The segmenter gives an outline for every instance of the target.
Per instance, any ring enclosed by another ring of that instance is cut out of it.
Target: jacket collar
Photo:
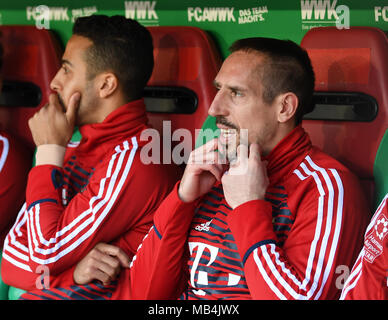
[[[300,125],[295,128],[275,146],[275,148],[265,157],[262,159],[268,161],[267,170],[271,185],[275,185],[281,180],[293,172],[308,153],[312,147],[311,141],[308,135]]]
[[[146,114],[144,99],[140,99],[128,103],[118,108],[112,112],[100,123],[90,124],[84,125],[79,128],[82,138],[80,144],[83,150],[96,147],[96,145],[100,145],[107,141],[110,141],[122,138],[129,138],[139,134],[148,127],[147,124],[148,120]]]

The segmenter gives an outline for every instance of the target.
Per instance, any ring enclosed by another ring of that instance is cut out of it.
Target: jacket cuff
[[[163,235],[167,228],[170,230],[175,230],[177,233],[182,232],[186,233],[188,229],[191,224],[195,211],[201,200],[200,198],[192,202],[183,202],[179,197],[178,192],[180,181],[178,181],[175,185],[173,189],[167,197],[163,201],[156,212],[154,216],[154,227],[157,234],[160,239],[164,236]]]
[[[47,202],[53,202],[61,205],[61,192],[63,184],[63,173],[62,168],[56,166],[50,165],[41,165],[31,169],[28,178],[27,186],[26,191],[26,201],[28,209],[38,203]]]
[[[71,267],[67,269],[58,275],[54,276],[50,276],[50,287],[67,287],[71,285],[75,285],[74,279],[73,276],[77,263]]]
[[[254,250],[262,245],[272,243],[276,244],[277,240],[276,234],[273,230],[272,217],[272,207],[269,202],[262,200],[252,200],[237,207],[228,215],[227,222],[231,230],[236,242],[238,250],[244,264],[250,255]]]

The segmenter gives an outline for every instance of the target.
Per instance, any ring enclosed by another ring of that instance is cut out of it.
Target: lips
[[[232,123],[226,120],[226,118],[222,116],[217,116],[216,119],[216,124],[219,129],[220,129],[220,133],[219,140],[221,144],[226,144],[234,141],[235,143],[238,131],[237,127]]]

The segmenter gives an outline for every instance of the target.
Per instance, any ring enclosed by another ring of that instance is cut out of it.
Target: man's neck
[[[269,145],[264,148],[263,149],[262,156],[266,156],[271,153],[272,150],[288,135],[289,135],[292,130],[296,127],[293,122],[289,122],[285,123],[280,123],[278,129],[276,133],[271,140],[269,144]]]
[[[102,100],[99,105],[96,111],[83,123],[78,124],[79,126],[83,125],[88,124],[102,123],[109,115],[110,114],[123,105],[128,103],[131,101],[127,101],[121,97],[110,97],[112,98]]]

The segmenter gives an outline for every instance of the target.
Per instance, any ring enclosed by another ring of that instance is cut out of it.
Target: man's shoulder
[[[315,171],[324,170],[334,170],[338,173],[342,175],[347,175],[354,176],[354,173],[340,160],[342,159],[337,159],[327,153],[323,152],[322,150],[318,148],[313,146],[309,154],[305,159],[308,161],[311,166]]]
[[[142,151],[144,145],[140,143],[139,144],[131,138],[128,139],[123,139],[112,144],[108,147],[102,156],[103,157],[102,166],[106,167],[114,158],[116,162],[121,157],[123,162],[127,163],[130,167],[133,174],[141,179],[146,183],[166,183],[169,181],[174,181],[174,183],[182,176],[183,172],[182,168],[171,161],[163,164],[163,156],[152,158],[148,157],[147,153]]]
[[[339,183],[343,187],[348,187],[353,185],[353,189],[360,184],[359,178],[346,166],[339,160],[333,157],[316,147],[312,147],[306,156],[302,159],[293,172],[293,178],[291,181],[297,180],[295,187],[302,187],[306,184],[338,185]]]

